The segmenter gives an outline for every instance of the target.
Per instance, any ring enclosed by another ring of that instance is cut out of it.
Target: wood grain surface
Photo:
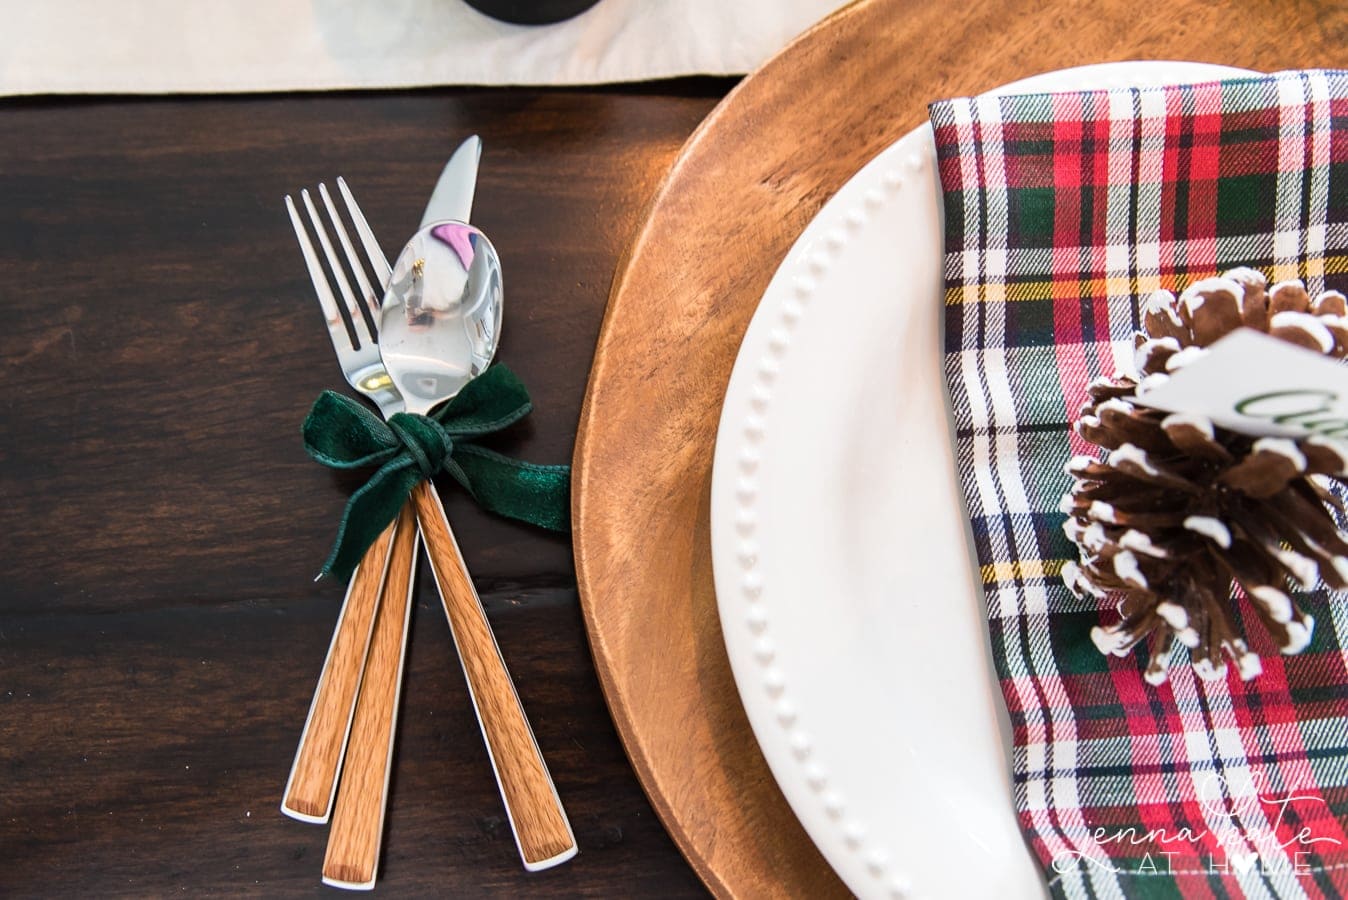
[[[507,813],[524,865],[531,870],[545,868],[574,856],[576,849],[574,837],[518,696],[468,572],[437,493],[430,484],[422,483],[413,488],[411,499],[442,602]]]
[[[387,569],[354,713],[323,864],[324,883],[365,888],[375,884],[383,833],[406,650],[406,639],[411,607],[410,587],[418,544],[415,514],[406,505],[390,528],[391,550],[386,553]]]
[[[1261,69],[1348,65],[1348,11],[1340,2],[1179,0],[1163,3],[1010,0],[957,5],[941,0],[862,0],[822,23],[745,81],[712,113],[680,153],[617,273],[595,356],[575,457],[573,504],[579,586],[599,674],[625,744],[658,812],[707,884],[720,896],[820,897],[844,890],[790,814],[750,734],[724,654],[712,586],[708,524],[710,469],[720,406],[735,354],[754,308],[777,265],[813,214],[860,166],[925,119],[928,101],[971,94],[1040,72],[1086,64],[1131,59],[1184,59]]]
[[[300,445],[299,424],[321,389],[346,390],[281,202],[285,194],[345,175],[388,252],[411,234],[447,156],[466,134],[481,133],[485,147],[474,215],[503,255],[506,301],[501,356],[529,385],[536,411],[491,446],[541,462],[567,462],[611,276],[652,194],[680,146],[730,85],[728,81],[689,81],[587,90],[453,90],[259,97],[0,100],[0,540],[0,897],[339,896],[319,883],[329,828],[298,823],[279,812],[280,797],[346,585],[313,579],[330,548],[344,503],[358,481],[310,462]],[[618,741],[594,674],[576,594],[570,540],[483,514],[448,481],[440,485],[461,546],[576,833],[580,855],[557,869],[529,875],[521,867],[433,583],[420,568],[378,890],[389,896],[705,897],[705,890],[655,817]]]
[[[327,822],[364,672],[394,538],[395,525],[391,524],[371,544],[352,576],[298,747],[282,803],[283,810],[309,821]]]

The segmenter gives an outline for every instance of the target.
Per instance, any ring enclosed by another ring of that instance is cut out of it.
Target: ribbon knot
[[[409,453],[425,479],[430,479],[439,471],[445,459],[452,456],[454,444],[452,439],[441,424],[426,416],[416,414],[396,413],[387,420],[387,424],[405,450]]]
[[[314,459],[336,469],[377,467],[367,482],[348,499],[334,546],[321,572],[347,580],[368,547],[395,518],[415,486],[441,472],[451,475],[485,510],[559,532],[569,529],[569,466],[537,465],[509,458],[476,444],[475,439],[505,428],[523,418],[532,408],[528,393],[513,372],[498,363],[468,383],[459,394],[427,415],[396,413],[386,423],[359,402],[327,390],[315,402],[301,429],[305,448]]]

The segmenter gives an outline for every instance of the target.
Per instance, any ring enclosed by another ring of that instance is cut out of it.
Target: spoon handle
[[[406,648],[418,530],[410,506],[406,506],[398,518],[384,586],[355,712],[322,871],[322,882],[335,887],[370,890],[375,883],[381,846]]]
[[[411,497],[453,635],[498,784],[525,868],[532,872],[558,865],[574,856],[577,849],[574,835],[458,548],[437,493],[428,481],[414,488]]]
[[[369,548],[351,579],[304,727],[284,792],[281,808],[284,813],[301,821],[323,823],[328,821],[343,755],[345,751],[389,556],[395,525],[390,525]]]

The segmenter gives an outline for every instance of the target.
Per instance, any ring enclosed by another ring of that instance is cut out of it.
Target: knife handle
[[[395,523],[377,537],[352,575],[284,791],[281,807],[283,813],[301,821],[321,824],[328,821],[366,659],[394,534]]]
[[[431,564],[505,807],[526,870],[537,871],[565,862],[577,853],[574,835],[513,684],[434,487],[427,481],[416,486],[411,496]]]
[[[322,871],[322,881],[330,886],[354,889],[372,889],[375,883],[382,840],[406,648],[417,543],[417,527],[410,506],[405,506],[397,520],[383,591],[359,693]]]

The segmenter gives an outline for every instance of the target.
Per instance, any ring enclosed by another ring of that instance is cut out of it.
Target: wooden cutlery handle
[[[336,800],[323,868],[323,882],[336,887],[370,890],[375,883],[381,846],[411,604],[412,581],[417,545],[417,527],[409,505],[403,509],[396,523],[387,571],[352,724],[351,734]]]
[[[413,490],[411,497],[480,724],[505,806],[526,869],[534,872],[568,860],[577,853],[574,836],[511,679],[433,485],[425,481]]]
[[[284,793],[281,808],[284,813],[302,821],[320,823],[328,821],[371,636],[396,524],[383,531],[370,547],[352,576],[297,750]]]

